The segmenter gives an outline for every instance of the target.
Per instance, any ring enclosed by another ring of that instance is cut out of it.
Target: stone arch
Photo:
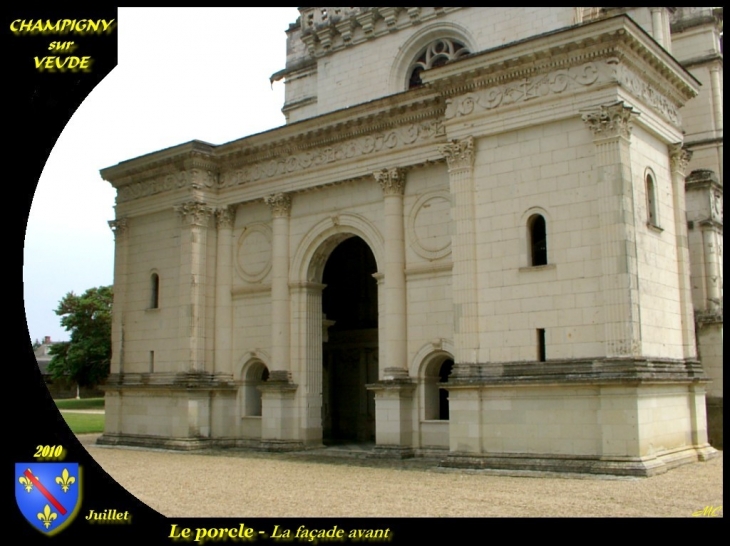
[[[257,388],[268,379],[269,369],[263,358],[268,361],[268,353],[264,357],[263,351],[247,352],[246,360],[240,368],[240,387],[239,391],[240,399],[241,416],[246,417],[260,417],[262,413],[262,404],[261,393]]]
[[[291,271],[291,282],[321,282],[322,276],[327,259],[336,246],[345,240],[353,236],[357,236],[363,239],[373,253],[379,272],[384,259],[383,236],[371,222],[356,214],[340,214],[322,220],[318,223],[306,234],[295,253]]]
[[[554,260],[551,248],[554,249],[554,245],[550,242],[553,226],[551,217],[547,210],[541,207],[535,206],[528,209],[523,213],[520,222],[521,238],[520,253],[520,263],[522,267],[531,267],[535,266],[553,264]],[[544,263],[534,263],[533,240],[533,231],[534,221],[539,218],[544,222],[544,226],[546,246],[544,253]]]
[[[412,361],[410,375],[418,377],[419,389],[419,420],[434,420],[439,419],[439,411],[442,397],[440,388],[441,380],[440,374],[442,366],[448,361],[454,362],[454,344],[449,340],[440,339],[423,345],[416,354]]]
[[[460,42],[472,53],[478,50],[477,45],[467,30],[459,24],[446,21],[440,21],[422,29],[409,38],[401,48],[392,66],[389,78],[389,92],[398,93],[408,89],[409,69],[419,52],[432,42],[439,39],[448,39]]]

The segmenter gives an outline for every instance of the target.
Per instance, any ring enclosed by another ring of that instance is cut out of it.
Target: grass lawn
[[[98,433],[103,432],[105,415],[103,414],[86,414],[62,412],[62,415],[71,430],[75,434]]]
[[[60,399],[54,400],[58,408],[62,410],[65,409],[104,409],[104,398],[88,398],[84,399]]]

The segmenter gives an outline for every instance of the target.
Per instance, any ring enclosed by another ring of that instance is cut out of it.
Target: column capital
[[[174,209],[187,224],[205,227],[208,226],[210,217],[213,215],[214,209],[204,203],[195,201],[191,201],[174,206]]]
[[[684,176],[687,167],[692,156],[692,152],[683,147],[681,142],[675,144],[669,145],[669,152],[671,171],[674,172],[678,172]]]
[[[455,139],[439,147],[439,151],[446,159],[448,164],[449,170],[460,168],[470,168],[473,166],[475,154],[474,151],[474,138],[470,136],[460,140]]]
[[[595,138],[608,138],[621,136],[628,139],[632,131],[631,121],[632,115],[638,115],[638,113],[633,111],[633,107],[625,105],[624,101],[619,101],[606,105],[601,105],[595,110],[586,112],[582,115],[582,119],[586,123],[593,133]]]
[[[393,168],[389,169],[384,169],[373,173],[374,177],[380,186],[385,196],[392,195],[403,195],[405,186],[405,173],[404,169],[398,168]]]
[[[228,229],[232,228],[235,220],[236,210],[235,206],[227,206],[216,209],[215,213],[217,228],[219,229],[228,228]]]
[[[264,201],[269,205],[273,217],[288,217],[291,209],[291,197],[287,193],[279,193],[271,194],[264,197]]]
[[[114,220],[108,221],[108,224],[114,235],[115,239],[121,238],[127,234],[128,230],[128,220],[125,216]]]

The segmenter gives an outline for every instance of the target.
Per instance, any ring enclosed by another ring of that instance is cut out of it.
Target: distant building
[[[286,68],[272,77],[286,83],[286,126],[218,146],[195,141],[126,161],[101,172],[117,190],[116,219],[110,223],[116,238],[112,364],[106,392],[105,443],[172,447],[245,446],[271,450],[292,450],[338,442],[374,442],[374,456],[438,455],[445,466],[548,470],[647,475],[715,455],[706,431],[709,411],[712,441],[722,444],[723,239],[722,8],[309,8],[288,31]]]
[[[57,379],[52,377],[48,370],[52,357],[49,353],[50,347],[60,342],[52,342],[50,336],[45,336],[43,341],[34,351],[35,358],[38,364],[40,372],[47,388],[54,399],[99,397],[104,395],[103,391],[98,388],[88,388],[84,387],[80,388],[76,383],[67,379]]]

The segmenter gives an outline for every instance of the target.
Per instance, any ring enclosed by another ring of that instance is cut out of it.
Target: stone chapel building
[[[438,456],[442,465],[648,475],[714,455],[712,443],[722,444],[722,141],[722,9],[707,8],[299,8],[301,16],[288,30],[286,68],[271,77],[286,82],[285,126],[221,145],[194,141],[120,163],[100,172],[117,189],[116,218],[110,224],[116,237],[112,369],[106,388],[106,429],[99,442],[190,449],[217,445],[294,451],[341,442],[374,442],[373,456]]]

